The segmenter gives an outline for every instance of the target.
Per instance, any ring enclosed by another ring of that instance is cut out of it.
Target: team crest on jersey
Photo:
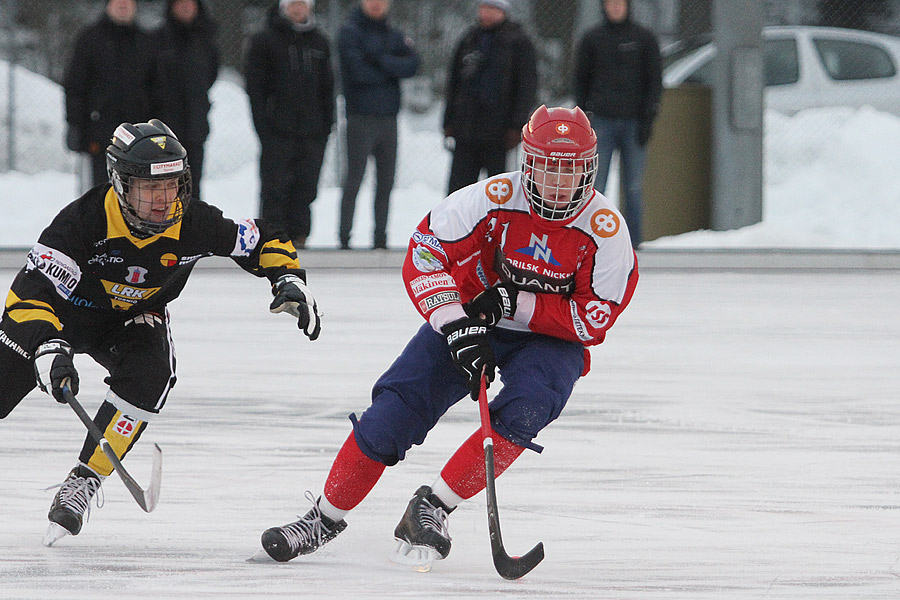
[[[619,217],[615,213],[608,209],[600,209],[591,216],[590,223],[593,232],[601,238],[606,238],[613,237],[619,231],[620,225]]]
[[[543,238],[539,238],[532,232],[529,246],[515,250],[517,252],[529,256],[536,260],[540,260],[555,266],[561,266],[559,262],[552,256],[552,251],[547,245],[548,235],[544,234]]]
[[[136,266],[128,267],[128,274],[126,277],[126,282],[132,284],[136,284],[145,283],[148,270],[142,267]]]
[[[506,178],[496,178],[488,181],[485,186],[485,193],[491,202],[498,205],[502,205],[509,201],[512,197],[512,183],[510,179]]]
[[[430,248],[422,245],[418,245],[413,249],[411,257],[414,265],[420,272],[429,273],[443,269],[443,265],[432,252]]]

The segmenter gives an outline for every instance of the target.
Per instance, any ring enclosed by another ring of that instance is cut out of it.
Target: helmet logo
[[[126,146],[130,146],[136,139],[134,135],[126,129],[123,125],[119,125],[114,132],[113,137],[113,144],[117,140],[122,141]]]
[[[568,134],[570,130],[569,126],[564,123],[559,123],[556,128],[556,130],[559,134],[563,135],[567,135]]]
[[[158,145],[161,149],[165,150],[166,144],[166,137],[164,136],[157,136],[155,137],[151,137],[151,140]]]
[[[150,175],[160,175],[172,173],[179,173],[184,169],[182,159],[163,163],[155,163],[150,165]]]
[[[510,179],[506,178],[498,178],[488,181],[485,187],[485,192],[489,200],[495,204],[502,205],[509,201],[512,197],[512,183]]]
[[[600,209],[591,216],[590,222],[593,232],[601,238],[608,238],[613,236],[619,231],[620,225],[619,218],[613,212],[608,209]]]

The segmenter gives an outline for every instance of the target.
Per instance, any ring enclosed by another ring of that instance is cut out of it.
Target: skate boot
[[[44,544],[50,546],[64,535],[79,535],[84,521],[89,518],[91,501],[100,488],[103,480],[94,471],[83,464],[78,464],[69,474],[64,482],[48,489],[59,487],[48,514],[50,525],[44,539]],[[102,492],[97,498],[97,507],[102,507]]]
[[[435,496],[429,486],[422,485],[410,501],[400,523],[395,527],[394,535],[397,543],[390,559],[395,562],[430,568],[430,564],[435,560],[446,558],[451,548],[451,539],[448,528],[448,515],[453,509],[449,508]]]
[[[347,527],[345,520],[334,521],[322,514],[315,499],[309,491],[306,496],[313,504],[313,508],[297,521],[278,527],[272,527],[262,533],[261,542],[264,550],[274,560],[280,562],[286,562],[300,555],[309,554],[317,550],[320,546],[333,539]]]

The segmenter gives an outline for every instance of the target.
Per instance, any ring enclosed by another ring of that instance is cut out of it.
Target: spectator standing
[[[260,171],[260,210],[262,218],[283,228],[297,248],[304,248],[311,229],[311,205],[317,197],[318,184],[328,138],[335,116],[334,81],[329,42],[314,20],[314,0],[281,0],[272,7],[266,28],[251,38],[245,64],[246,88],[250,102],[254,125],[261,144]]]
[[[508,19],[510,4],[509,0],[482,0],[478,6],[478,24],[466,31],[455,49],[447,86],[447,99],[443,125],[445,137],[452,140],[453,158],[448,187],[448,194],[479,180],[482,168],[490,176],[506,171],[507,153],[519,144],[522,128],[536,104],[537,74],[535,49],[521,25]]]
[[[633,245],[636,249],[642,240],[642,179],[646,156],[646,145],[651,136],[653,123],[658,113],[662,86],[661,56],[658,43],[652,32],[632,21],[627,0],[603,0],[604,22],[587,31],[578,47],[574,92],[576,102],[590,117],[592,126],[597,135],[599,165],[594,187],[604,193],[613,151],[618,149],[625,197],[624,213],[631,235]]]
[[[340,214],[339,238],[342,249],[349,248],[357,195],[364,175],[369,155],[375,160],[376,180],[374,203],[374,248],[386,248],[388,238],[386,233],[390,196],[394,183],[397,153],[397,120],[401,99],[400,80],[414,75],[418,71],[419,59],[409,38],[388,23],[390,0],[360,0],[360,5],[355,8],[340,30],[338,39],[343,88],[346,105],[347,125],[346,132],[347,154],[347,169],[343,186]]]
[[[70,150],[89,154],[91,160],[92,186],[108,183],[105,151],[117,126],[123,122],[145,122],[152,118],[157,108],[153,95],[146,92],[155,89],[155,53],[150,36],[136,26],[137,0],[108,0],[104,12],[98,21],[84,29],[78,36],[64,76],[67,131],[66,143]]]
[[[193,198],[199,198],[204,154],[204,144],[210,132],[208,117],[210,109],[209,91],[217,78],[220,62],[220,54],[215,41],[216,26],[207,13],[202,0],[167,0],[164,24],[154,34],[155,47],[158,53],[158,78],[160,106],[159,117],[178,133],[179,140],[191,158]]]

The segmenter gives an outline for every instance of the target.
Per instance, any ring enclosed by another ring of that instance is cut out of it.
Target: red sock
[[[459,448],[446,464],[441,472],[441,476],[451,490],[464,499],[469,499],[485,488],[486,482],[483,441],[480,428],[474,432]],[[521,454],[526,448],[513,443],[494,432],[492,434],[494,456],[495,476],[501,475]]]
[[[335,458],[324,487],[324,496],[333,506],[341,510],[352,510],[363,500],[375,485],[386,467],[382,464],[364,455],[357,445],[352,431]]]

